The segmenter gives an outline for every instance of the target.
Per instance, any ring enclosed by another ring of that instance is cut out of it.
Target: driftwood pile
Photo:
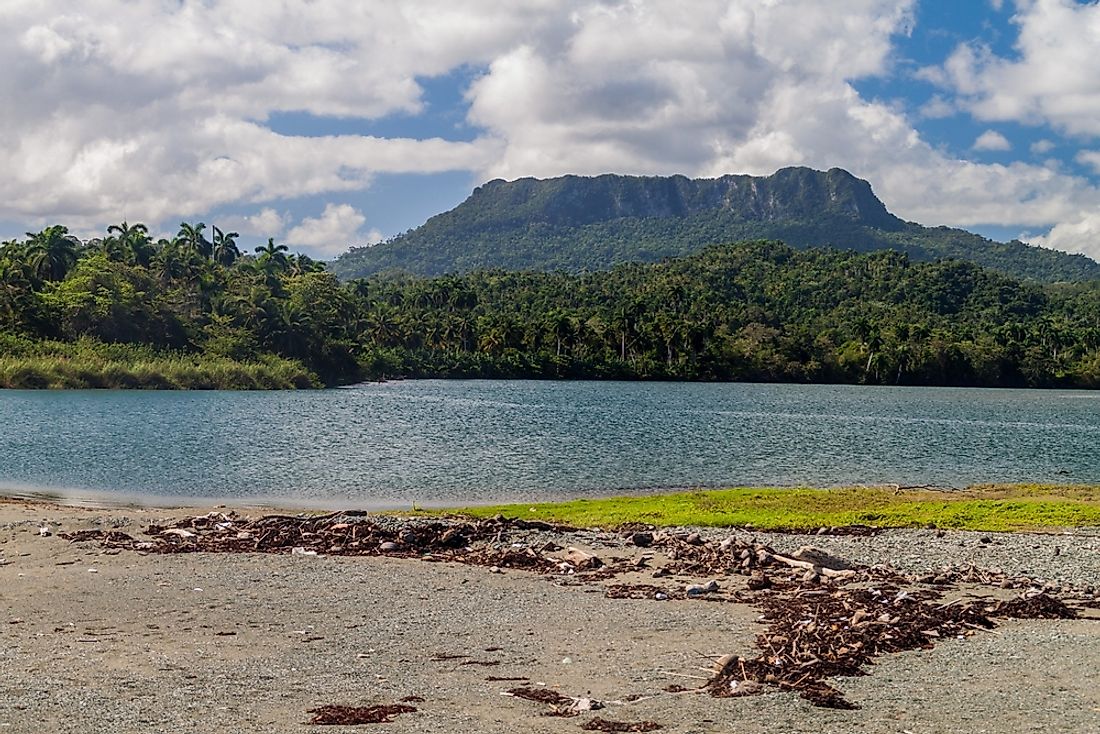
[[[937,639],[966,636],[995,627],[994,618],[1076,619],[1077,611],[1043,592],[1006,601],[984,598],[938,603],[939,594],[932,591],[905,591],[892,586],[878,589],[858,588],[807,589],[761,598],[757,602],[764,611],[767,630],[756,637],[760,654],[750,660],[727,654],[715,662],[715,672],[705,687],[716,697],[744,696],[763,692],[766,686],[795,691],[816,705],[833,708],[856,708],[837,689],[825,682],[827,678],[862,675],[874,656],[920,648],[930,649]]]
[[[422,522],[388,525],[361,518],[365,513],[345,512],[309,517],[270,515],[253,520],[238,517],[235,513],[214,512],[184,519],[167,525],[151,525],[144,531],[150,540],[139,540],[119,531],[88,530],[59,534],[63,538],[75,542],[97,540],[103,547],[162,554],[201,552],[240,553],[244,552],[313,555],[415,557],[427,560],[446,560],[493,567],[523,569],[541,572],[560,570],[563,562],[530,548],[501,547],[501,539],[508,531],[558,531],[566,529],[543,522],[498,518],[460,523]]]

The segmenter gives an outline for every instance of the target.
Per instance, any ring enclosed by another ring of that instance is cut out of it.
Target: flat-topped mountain
[[[861,251],[896,249],[917,260],[966,259],[1016,276],[1044,281],[1100,279],[1100,264],[1086,257],[1030,246],[1018,241],[999,243],[960,229],[926,227],[894,217],[872,191],[870,184],[837,167],[825,172],[793,166],[769,176],[729,175],[713,179],[604,175],[593,177],[569,176],[547,179],[493,180],[477,188],[464,203],[391,240],[372,247],[354,248],[334,261],[332,269],[343,278],[363,277],[383,270],[401,270],[426,276],[491,268],[511,270],[601,270],[623,262],[644,262],[691,253],[711,244],[753,239],[777,239],[799,248],[824,246]]]

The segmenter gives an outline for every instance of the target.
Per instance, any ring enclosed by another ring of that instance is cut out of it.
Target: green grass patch
[[[987,485],[955,491],[909,490],[869,487],[824,489],[804,488],[739,488],[542,503],[468,507],[449,512],[479,517],[504,516],[568,524],[583,527],[612,527],[635,523],[663,526],[751,526],[762,530],[803,529],[861,524],[887,528],[931,527],[985,531],[1015,531],[1100,525],[1100,486],[1051,485]]]
[[[215,355],[156,349],[141,345],[106,344],[88,338],[72,342],[32,341],[0,334],[0,388],[27,389],[288,389],[321,387],[319,378],[299,362],[272,355],[263,355],[254,360],[242,361]]]

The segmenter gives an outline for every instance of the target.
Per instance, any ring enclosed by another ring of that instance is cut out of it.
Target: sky
[[[322,259],[396,235],[461,202],[475,186],[489,179],[608,173],[710,177],[733,173],[767,175],[784,166],[842,167],[867,180],[895,215],[924,224],[963,227],[1001,241],[1014,238],[1100,259],[1100,4],[1070,0],[466,0],[81,0],[2,0],[0,21],[0,239],[61,222],[82,237],[97,236],[111,223],[144,221],[157,234],[173,235],[182,220],[239,232],[249,248],[270,238]]]

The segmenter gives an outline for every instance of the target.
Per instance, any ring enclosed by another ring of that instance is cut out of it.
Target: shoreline
[[[639,547],[624,532],[508,529],[485,549],[579,548],[619,570],[611,577],[471,565],[442,558],[311,555],[295,553],[141,553],[92,540],[70,543],[57,534],[83,529],[122,532],[144,541],[146,527],[192,516],[182,509],[108,509],[0,501],[0,577],[9,616],[0,619],[0,725],[13,733],[109,730],[127,734],[152,731],[310,732],[308,709],[330,705],[400,705],[403,698],[422,698],[386,728],[391,732],[536,732],[574,734],[597,716],[614,721],[659,723],[666,732],[866,732],[982,730],[1004,734],[1032,726],[1044,731],[1089,732],[1100,714],[1100,695],[1089,682],[1100,657],[1100,610],[1078,620],[1004,620],[992,631],[937,642],[933,648],[878,656],[865,677],[827,679],[860,710],[820,709],[796,694],[778,691],[740,698],[716,698],[699,690],[716,655],[752,656],[761,613],[745,590],[746,576],[690,572],[668,551],[712,548],[726,536],[753,543],[751,532],[700,528],[701,541],[685,541],[688,531],[673,531],[674,546]],[[992,536],[963,531],[889,530],[873,535],[822,535],[812,543],[863,568],[883,562],[913,574],[950,562],[960,568],[1000,568],[1005,579],[1025,574],[1059,593],[1100,584],[1100,534],[1080,529],[1073,535],[1010,533]],[[517,685],[605,702],[605,709],[564,717],[545,716],[547,706],[505,694]],[[943,588],[945,602],[973,594],[1009,599],[1022,591],[960,581]],[[756,539],[788,555],[811,538],[770,532]],[[667,589],[672,599],[611,597],[614,586]],[[708,597],[682,598],[685,587],[716,578],[721,589]],[[439,519],[382,516],[383,528],[416,528]]]
[[[379,514],[437,517],[452,515],[478,518],[500,516],[586,527],[614,528],[626,525],[683,526],[750,528],[762,532],[805,532],[828,528],[867,527],[880,529],[933,528],[995,532],[1034,531],[1056,532],[1071,528],[1100,527],[1100,485],[1026,484],[973,485],[965,488],[907,487],[894,484],[829,487],[768,487],[690,488],[532,502],[484,503],[456,506],[445,501],[412,505],[382,502],[368,504],[345,501],[296,500],[285,498],[238,498],[142,496],[104,492],[66,492],[32,491],[0,493],[0,504],[8,503],[121,511],[183,511],[209,507],[240,512],[257,511],[303,513],[357,511]]]

